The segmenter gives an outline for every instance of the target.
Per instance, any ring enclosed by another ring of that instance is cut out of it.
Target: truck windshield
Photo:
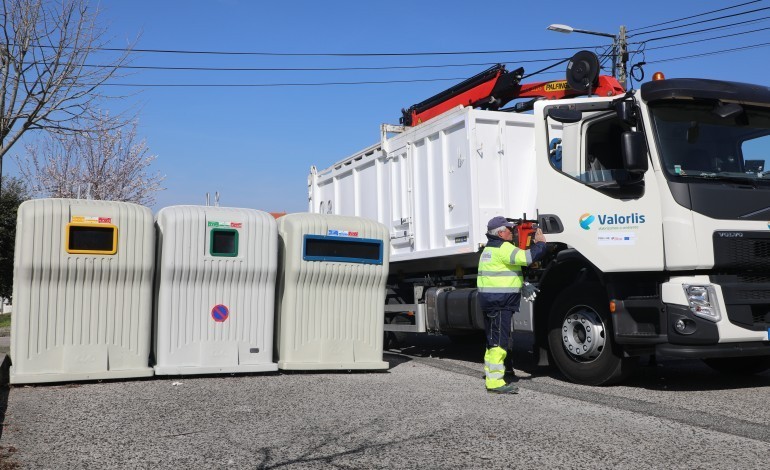
[[[716,103],[712,101],[672,101],[653,102],[650,107],[653,118],[653,123],[663,167],[670,178],[709,181],[728,181],[753,184],[770,184],[770,108],[745,105]]]

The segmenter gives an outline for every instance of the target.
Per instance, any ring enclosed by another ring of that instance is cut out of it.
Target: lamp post
[[[618,35],[581,29],[571,27],[571,26],[560,24],[552,24],[547,27],[548,30],[569,34],[573,32],[612,38],[613,42],[612,73],[624,88],[626,87],[626,66],[627,54],[626,31],[625,25],[620,27],[620,32]]]

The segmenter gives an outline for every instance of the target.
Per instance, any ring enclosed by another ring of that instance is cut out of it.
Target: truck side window
[[[564,126],[562,141],[559,144],[559,165],[555,164],[552,149],[550,158],[552,166],[563,173],[609,196],[621,199],[639,198],[644,194],[644,180],[638,177],[633,177],[624,169],[622,154],[622,134],[632,129],[617,117],[613,111],[589,119],[580,124]]]

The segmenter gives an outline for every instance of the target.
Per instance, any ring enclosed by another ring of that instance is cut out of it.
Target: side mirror
[[[624,122],[629,125],[636,125],[636,114],[633,102],[629,101],[620,101],[615,104],[615,110],[618,118]]]
[[[622,134],[622,153],[624,168],[631,174],[641,174],[647,171],[648,167],[647,148],[643,132],[633,131],[627,131]]]
[[[547,113],[548,117],[558,122],[566,124],[574,123],[579,122],[582,118],[582,112],[577,110],[564,108],[550,108]]]

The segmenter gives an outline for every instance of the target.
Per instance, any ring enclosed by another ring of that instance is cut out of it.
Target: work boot
[[[502,394],[518,394],[519,388],[514,384],[510,383],[496,388],[486,390],[491,393]]]

